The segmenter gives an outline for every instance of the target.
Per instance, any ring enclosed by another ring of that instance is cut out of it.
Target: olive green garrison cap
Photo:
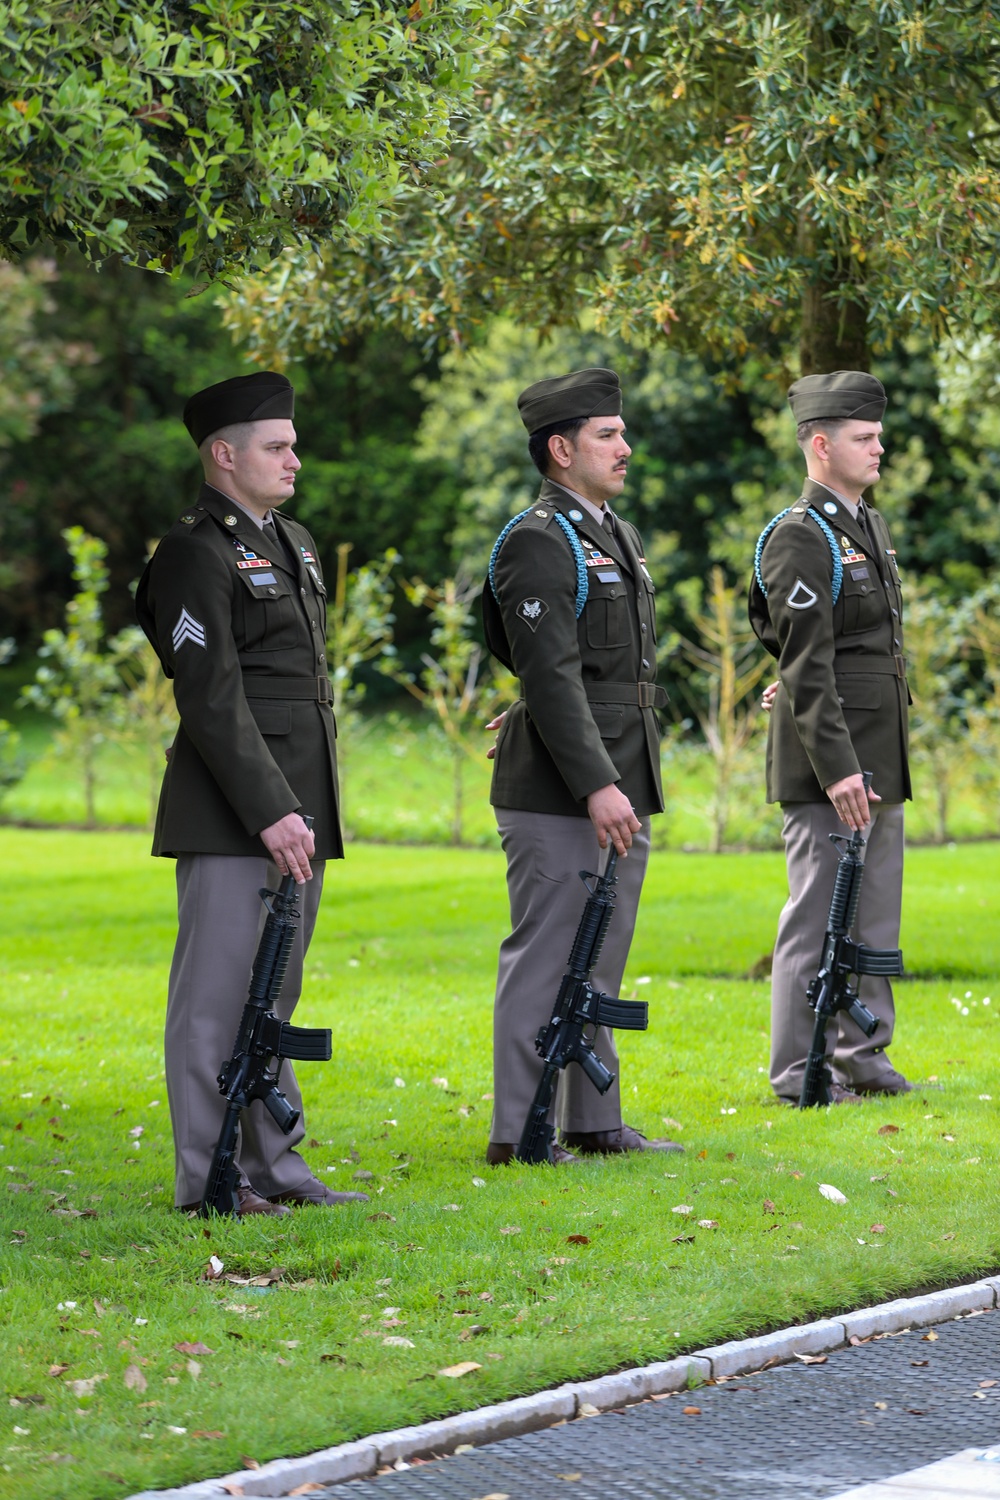
[[[837,371],[831,373],[806,376],[793,383],[788,392],[788,398],[797,424],[818,419],[851,419],[865,421],[881,421],[887,401],[885,390],[881,382],[871,374],[855,371]]]
[[[518,399],[518,410],[529,435],[551,425],[580,418],[621,414],[622,396],[619,378],[614,371],[599,367],[592,367],[536,382],[521,393]]]

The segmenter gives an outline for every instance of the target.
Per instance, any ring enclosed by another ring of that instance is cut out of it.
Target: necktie
[[[613,515],[609,510],[605,509],[602,521],[602,527],[613,540],[616,536],[616,532]]]
[[[282,541],[278,535],[273,519],[264,522],[262,530],[264,538],[274,560],[285,567],[289,566],[289,557]]]
[[[870,550],[874,552],[874,547],[871,530],[869,524],[866,509],[863,504],[859,504],[857,515],[857,521],[859,526],[867,541]]]

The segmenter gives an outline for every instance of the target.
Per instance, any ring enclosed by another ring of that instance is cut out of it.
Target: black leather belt
[[[890,675],[902,679],[906,678],[906,659],[902,655],[886,656],[874,656],[838,657],[834,664],[835,675],[859,675],[863,674]]]
[[[602,704],[635,705],[645,708],[662,708],[667,705],[668,699],[665,689],[651,682],[612,682],[598,683],[584,682],[584,689],[589,703]]]
[[[333,703],[332,683],[327,676],[313,678],[295,677],[244,677],[244,691],[248,699],[291,700],[309,700],[321,703]]]

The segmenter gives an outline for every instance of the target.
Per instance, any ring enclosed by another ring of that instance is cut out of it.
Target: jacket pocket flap
[[[591,705],[591,711],[596,726],[602,739],[612,739],[620,737],[623,731],[623,714],[621,710],[600,705]]]
[[[289,734],[291,730],[291,710],[287,705],[260,700],[247,700],[251,713],[261,733],[265,735],[282,735]]]
[[[876,674],[852,674],[836,675],[839,703],[846,708],[866,710],[876,710],[881,707],[882,699],[881,682]]]

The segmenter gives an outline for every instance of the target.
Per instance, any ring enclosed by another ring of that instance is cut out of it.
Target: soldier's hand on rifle
[[[862,830],[870,820],[869,802],[879,803],[882,799],[870,789],[866,793],[862,773],[857,773],[826,786],[826,793],[841,820],[853,831]]]
[[[297,812],[293,812],[261,831],[260,837],[281,875],[292,874],[299,885],[312,878],[310,862],[315,852],[315,837]]]
[[[625,857],[632,842],[632,835],[640,830],[641,825],[628,798],[621,792],[616,784],[612,783],[589,794],[587,798],[588,813],[597,833],[600,847],[606,849],[609,836],[620,857]]]

